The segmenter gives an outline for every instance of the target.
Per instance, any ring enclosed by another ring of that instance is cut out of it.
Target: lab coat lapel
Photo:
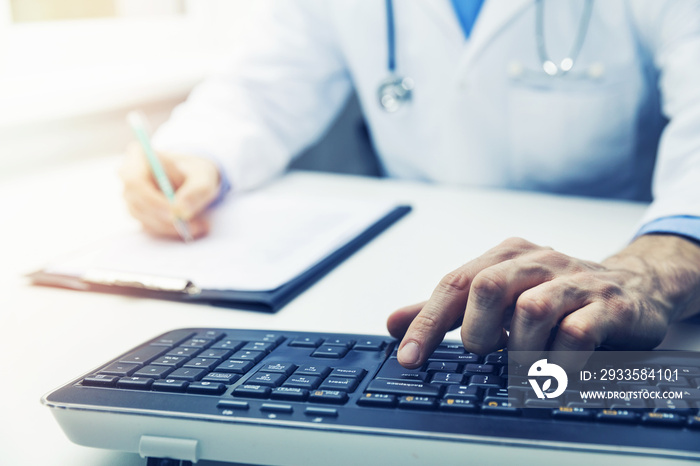
[[[460,71],[464,71],[470,68],[470,65],[489,44],[494,37],[516,16],[524,10],[527,6],[532,4],[535,0],[486,0],[476,22],[469,41],[465,48],[465,52],[461,59],[460,67]]]

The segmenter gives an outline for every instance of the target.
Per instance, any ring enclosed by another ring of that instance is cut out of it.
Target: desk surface
[[[301,173],[293,173],[270,187],[281,192],[398,200],[413,205],[414,211],[318,282],[275,315],[211,307],[30,286],[24,274],[40,268],[46,262],[88,244],[138,227],[126,214],[116,173],[117,159],[107,158],[54,171],[5,181],[0,188],[0,209],[4,219],[0,237],[0,289],[3,336],[0,346],[2,357],[4,422],[0,423],[0,463],[8,465],[144,465],[139,455],[90,449],[70,443],[39,399],[41,395],[72,378],[159,333],[177,327],[229,327],[385,334],[386,315],[400,306],[425,299],[443,275],[510,236],[519,236],[584,259],[600,260],[618,250],[631,238],[644,208],[643,204],[556,197],[530,193],[465,189],[396,181]],[[700,324],[686,323],[674,326],[664,343],[664,347],[700,350]]]

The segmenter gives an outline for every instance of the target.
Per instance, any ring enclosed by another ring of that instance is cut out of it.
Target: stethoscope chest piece
[[[414,80],[408,77],[402,77],[395,75],[391,75],[380,83],[377,92],[377,96],[381,107],[389,113],[393,113],[399,110],[403,105],[411,100],[414,86]]]

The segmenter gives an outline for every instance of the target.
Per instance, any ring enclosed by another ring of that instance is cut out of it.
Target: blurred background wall
[[[29,171],[44,170],[66,163],[120,153],[132,137],[123,120],[130,109],[139,108],[146,112],[154,127],[166,120],[173,107],[183,100],[192,88],[220,65],[248,27],[253,27],[247,19],[256,0],[0,0],[0,179]],[[293,168],[371,175],[378,175],[380,171],[373,153],[356,99],[352,97],[344,112],[322,140],[293,163]]]

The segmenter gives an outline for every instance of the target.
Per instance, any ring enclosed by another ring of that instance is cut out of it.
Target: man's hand
[[[126,158],[120,170],[120,175],[124,185],[124,196],[131,214],[140,221],[147,232],[153,235],[174,238],[180,238],[173,224],[173,220],[177,218],[186,221],[194,239],[206,235],[209,230],[209,223],[203,214],[220,190],[220,176],[216,164],[209,160],[194,156],[159,154],[159,158],[168,177],[175,190],[175,201],[171,204],[158,187],[145,156],[137,144],[133,144],[128,147]]]
[[[428,301],[398,310],[389,317],[387,324],[390,333],[401,340],[398,361],[407,368],[416,368],[423,364],[449,330],[461,326],[462,341],[468,351],[485,354],[506,346],[513,351],[580,351],[584,362],[591,351],[600,346],[632,350],[653,348],[661,342],[670,323],[700,311],[700,246],[689,240],[674,235],[645,235],[637,239],[621,252],[599,264],[572,258],[548,248],[538,246],[521,239],[510,239],[444,277]]]

